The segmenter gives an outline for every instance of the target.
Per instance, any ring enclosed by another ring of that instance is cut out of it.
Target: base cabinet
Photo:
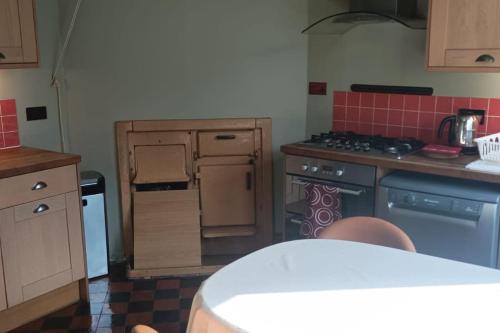
[[[249,118],[244,119],[125,121],[116,123],[116,130],[124,243],[125,252],[130,263],[129,276],[133,278],[185,274],[204,274],[213,272],[229,262],[272,243],[272,189],[271,118]]]
[[[72,261],[72,250],[77,252],[77,246],[70,247],[70,231],[79,233],[71,237],[81,239],[81,228],[73,228],[73,225],[80,225],[79,216],[69,214],[68,210],[72,208],[71,203],[67,208],[67,197],[78,197],[77,193],[61,195],[1,210],[0,215],[0,232],[2,240],[1,247],[2,247],[8,306],[13,306],[31,299],[85,277],[83,260]]]
[[[86,275],[83,232],[81,214],[81,199],[78,183],[78,156],[56,153],[22,147],[13,149],[6,154],[10,157],[7,162],[0,157],[0,171],[6,172],[5,165],[13,164],[14,176],[0,177],[0,333],[6,332],[80,300],[88,301],[88,286]],[[15,162],[16,158],[39,164],[25,166]],[[24,173],[17,171],[23,168],[30,171],[37,167],[39,171]],[[46,166],[54,163],[58,163],[55,167]]]

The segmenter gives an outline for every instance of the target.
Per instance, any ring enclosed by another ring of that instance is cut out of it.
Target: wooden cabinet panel
[[[474,71],[496,71],[500,66],[500,59],[498,55],[500,51],[500,22],[498,18],[500,14],[500,1],[496,0],[431,0],[429,8],[428,33],[428,69],[460,69]]]
[[[20,24],[18,4],[17,0],[0,0],[0,53],[2,53],[5,59],[0,55],[0,62],[22,62],[23,60],[21,37],[21,28]]]
[[[253,164],[246,165],[230,165],[200,166],[200,186],[202,217],[202,226],[250,225],[255,223],[255,173]]]
[[[254,155],[255,152],[254,131],[216,131],[212,132],[199,132],[198,137],[198,151],[200,157],[207,156],[217,156]]]
[[[35,65],[38,61],[38,57],[34,9],[34,4],[33,0],[0,0],[0,68],[9,68],[9,64],[28,64]]]
[[[199,190],[181,190],[179,191],[168,191],[134,192],[133,197],[134,225],[134,269],[141,269],[165,267],[178,267],[197,266],[201,265],[201,252],[199,218]]]
[[[0,209],[39,199],[48,197],[63,193],[77,190],[78,186],[77,181],[77,174],[75,165],[61,167],[22,175],[8,178],[0,179]]]
[[[1,311],[7,308],[6,290],[5,288],[4,271],[3,266],[2,251],[0,246],[0,311]]]
[[[135,149],[136,171],[136,176],[134,180],[134,184],[160,183],[165,182],[180,182],[189,180],[186,170],[186,147],[183,145],[167,145],[163,146],[136,146]]]
[[[85,276],[81,227],[79,212],[79,193],[75,191],[68,194],[64,194],[1,210],[0,215],[0,239],[3,256],[8,307],[11,307],[68,284]],[[70,241],[74,242],[70,249]],[[74,214],[77,209],[78,215]],[[77,224],[79,228],[74,229]]]

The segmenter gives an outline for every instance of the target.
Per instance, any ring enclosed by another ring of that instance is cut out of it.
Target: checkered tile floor
[[[145,324],[151,326],[161,333],[180,332],[185,332],[193,297],[202,281],[207,277],[155,279],[135,280],[126,280],[124,266],[113,266],[109,277],[91,281],[89,288],[90,294],[90,304],[75,304],[34,322],[10,332],[11,333],[31,333],[36,332],[53,333],[74,332],[119,333],[130,332],[132,327],[137,324]]]

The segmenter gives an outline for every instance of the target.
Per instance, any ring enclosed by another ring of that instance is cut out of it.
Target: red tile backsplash
[[[12,100],[0,100],[0,149],[4,149],[9,148],[16,147],[20,145],[18,128],[16,105],[15,100],[11,99]]]
[[[427,96],[392,94],[347,92],[335,91],[333,95],[334,99],[333,118],[333,130],[338,131],[348,130],[366,134],[415,137],[429,143],[446,143],[446,139],[442,140],[437,140],[437,129],[442,119],[452,114],[457,113],[460,108],[482,109],[486,111],[485,124],[479,127],[479,136],[500,132],[500,98],[483,98],[439,96]]]

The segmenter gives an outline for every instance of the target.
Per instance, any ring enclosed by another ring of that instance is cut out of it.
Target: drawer
[[[254,131],[219,131],[215,132],[199,132],[198,137],[198,145],[199,156],[217,156],[240,155],[254,155],[255,149]]]
[[[62,194],[57,196],[31,202],[14,207],[14,211],[15,221],[21,221],[32,218],[39,217],[44,215],[49,214],[62,210],[66,210],[66,199],[64,194]]]
[[[445,55],[445,66],[464,67],[500,67],[500,49],[447,49]]]
[[[0,179],[0,209],[53,196],[60,194],[77,190],[77,177],[75,164],[67,166],[41,171],[3,179]]]

